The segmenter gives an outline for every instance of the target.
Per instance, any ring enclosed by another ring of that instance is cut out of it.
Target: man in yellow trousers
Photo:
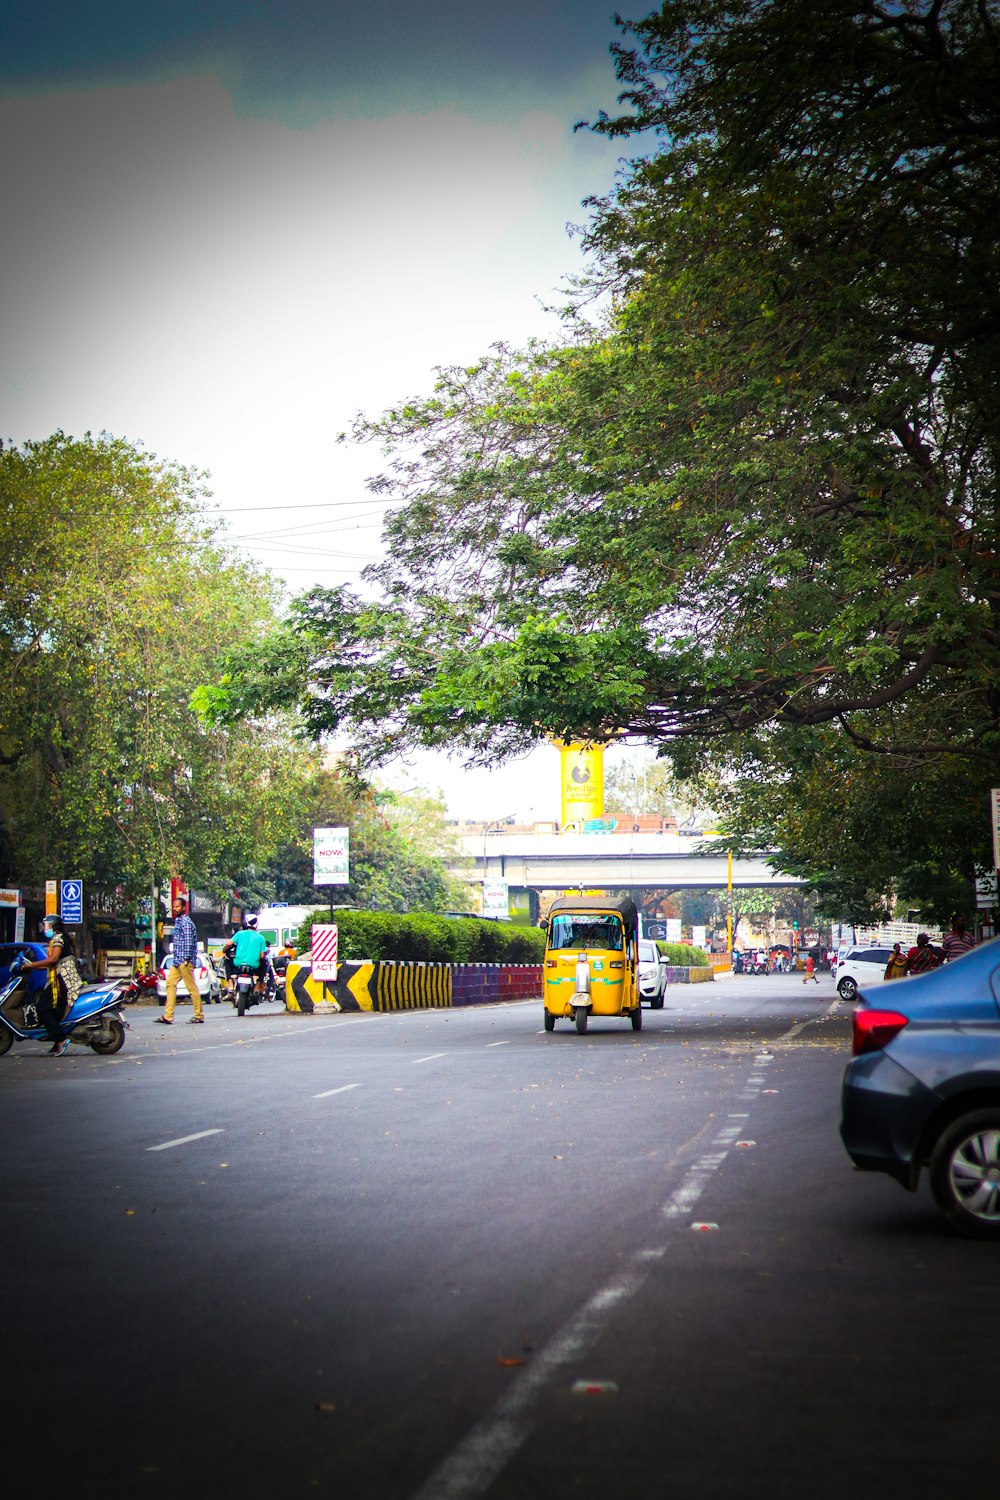
[[[202,1024],[204,1020],[201,998],[194,973],[194,968],[198,955],[197,931],[193,922],[187,914],[186,902],[178,896],[173,903],[174,927],[173,931],[171,965],[167,972],[166,985],[166,1001],[164,1015],[155,1019],[161,1024],[173,1025],[173,1016],[176,1004],[178,982],[182,977],[192,1001],[194,1013],[188,1024]]]

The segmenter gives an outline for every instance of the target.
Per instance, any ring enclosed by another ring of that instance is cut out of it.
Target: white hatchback
[[[889,946],[863,946],[857,945],[848,949],[837,965],[837,991],[841,998],[849,1002],[855,999],[859,989],[866,989],[885,981],[885,970],[893,949]]]
[[[202,1000],[208,1003],[221,1002],[221,979],[207,955],[203,943],[198,943],[198,960],[194,967],[194,975]],[[157,970],[157,995],[160,1000],[166,1000],[166,970],[170,963],[169,949],[162,966]],[[189,999],[185,982],[181,978],[177,991],[178,1002],[182,1002]]]

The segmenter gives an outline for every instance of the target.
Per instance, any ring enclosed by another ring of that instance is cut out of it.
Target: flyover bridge
[[[672,833],[596,833],[466,835],[459,840],[464,854],[474,863],[474,872],[464,871],[465,879],[507,881],[510,886],[541,890],[589,889],[726,888],[728,884],[727,856],[698,854],[690,846],[699,840]],[[732,863],[732,887],[788,888],[804,885],[803,879],[772,870],[762,857],[734,857]]]

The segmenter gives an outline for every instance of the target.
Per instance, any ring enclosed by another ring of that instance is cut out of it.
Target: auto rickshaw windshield
[[[623,926],[619,916],[612,914],[561,913],[551,916],[548,941],[549,949],[604,950],[621,950],[623,946]]]

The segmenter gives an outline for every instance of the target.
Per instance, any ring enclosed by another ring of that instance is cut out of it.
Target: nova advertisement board
[[[349,885],[349,831],[346,827],[314,829],[314,886]]]

